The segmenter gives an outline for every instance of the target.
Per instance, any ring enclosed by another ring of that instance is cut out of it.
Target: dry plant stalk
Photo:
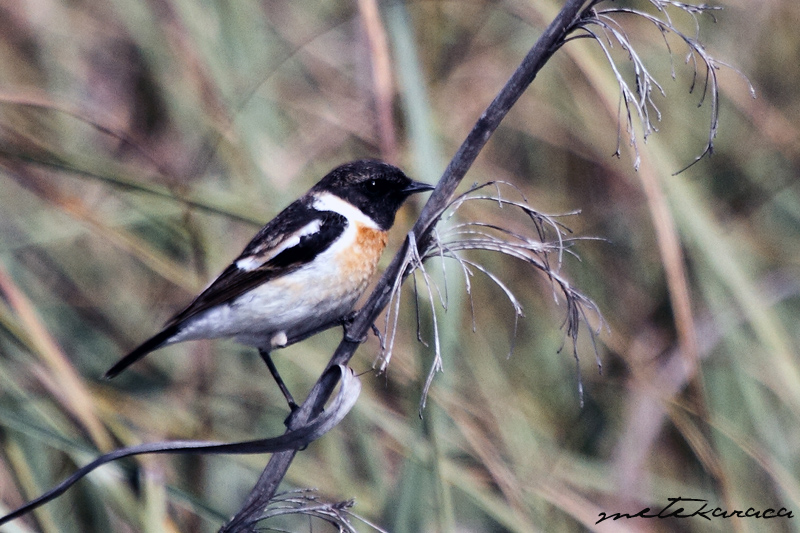
[[[368,301],[355,318],[350,330],[352,339],[363,337],[383,309],[388,306],[386,326],[388,341],[383,349],[378,367],[384,370],[390,359],[397,327],[400,286],[407,276],[418,270],[423,278],[429,302],[434,306],[434,290],[446,308],[446,301],[425,270],[424,262],[436,257],[456,259],[465,276],[467,293],[473,269],[484,273],[506,294],[514,310],[515,326],[522,311],[518,300],[498,278],[460,253],[469,250],[490,250],[525,261],[545,274],[566,300],[565,335],[573,342],[573,356],[578,357],[576,344],[581,322],[589,324],[588,315],[593,312],[600,319],[597,329],[590,328],[592,340],[603,323],[599,311],[593,302],[574,288],[560,272],[561,258],[569,241],[563,227],[553,218],[534,211],[524,202],[506,200],[499,195],[466,197],[477,188],[454,199],[456,188],[497,126],[541,68],[560,47],[573,40],[591,38],[600,46],[617,80],[620,92],[618,137],[615,155],[620,156],[623,121],[628,141],[635,154],[634,168],[638,168],[640,160],[634,116],[642,129],[644,142],[655,130],[662,113],[653,101],[653,88],[664,94],[663,88],[650,73],[615,15],[634,15],[651,22],[662,33],[670,58],[674,55],[666,36],[670,33],[677,35],[689,49],[686,60],[695,67],[690,92],[695,90],[700,69],[705,68],[700,106],[709,98],[711,102],[711,115],[707,142],[701,153],[682,171],[713,152],[713,144],[719,125],[719,97],[716,69],[728,65],[712,57],[698,39],[699,25],[698,16],[718,9],[705,5],[696,5],[670,0],[646,0],[658,14],[627,7],[599,7],[613,4],[613,0],[569,0],[476,124],[450,163],[401,250],[395,257]],[[529,215],[540,239],[533,240],[498,226],[492,226],[478,221],[460,224],[440,236],[435,227],[447,210],[472,199],[497,201],[501,205],[512,205]],[[221,531],[239,531],[258,504],[266,504],[293,459],[292,452],[274,455],[245,506]],[[420,405],[422,409],[434,374],[442,367],[435,309],[432,308],[435,358],[427,377]],[[627,53],[634,70],[634,87],[624,77],[611,53],[615,42]],[[320,408],[325,386],[320,382],[301,410],[297,423]],[[695,35],[690,36],[676,28],[670,10],[689,14],[694,21]],[[329,364],[346,363],[358,345],[344,338]],[[547,227],[555,231],[556,241],[548,242],[544,234]],[[553,252],[559,256],[554,269],[548,258]]]
[[[532,210],[525,202],[507,200],[499,196],[465,196],[477,189],[455,198],[455,190],[498,125],[550,57],[563,45],[575,39],[591,38],[600,45],[619,84],[620,96],[617,156],[621,147],[623,115],[629,143],[635,152],[634,169],[639,166],[639,149],[634,126],[636,116],[642,128],[644,140],[656,130],[654,123],[662,117],[652,98],[653,89],[664,91],[647,69],[615,15],[632,15],[641,17],[655,25],[664,36],[669,56],[673,53],[665,34],[674,33],[690,48],[687,58],[695,68],[690,93],[695,89],[699,67],[706,67],[700,105],[708,95],[711,101],[711,118],[707,144],[690,166],[712,152],[717,131],[719,114],[716,70],[725,64],[713,58],[696,37],[699,30],[698,15],[709,12],[714,8],[669,0],[647,0],[657,11],[657,15],[627,7],[598,8],[602,4],[612,4],[614,0],[567,0],[563,8],[533,47],[507,83],[479,119],[451,161],[405,242],[363,308],[359,311],[329,364],[346,364],[359,344],[351,339],[364,338],[382,310],[389,305],[386,324],[388,340],[378,367],[384,369],[390,360],[396,331],[400,288],[405,278],[418,270],[422,276],[429,302],[434,306],[434,290],[446,306],[438,288],[433,285],[423,263],[435,257],[455,259],[465,275],[467,292],[473,269],[484,273],[508,296],[514,310],[515,324],[522,311],[517,299],[497,277],[460,253],[469,250],[490,250],[525,261],[545,274],[560,291],[566,302],[565,334],[573,342],[573,353],[577,360],[576,344],[581,322],[589,324],[588,313],[595,313],[602,320],[593,302],[571,286],[559,270],[562,254],[567,251],[564,229],[556,220]],[[494,201],[523,210],[534,223],[539,239],[533,240],[505,229],[476,221],[457,225],[442,236],[437,232],[436,225],[448,210],[473,199]],[[296,452],[285,452],[274,455],[242,509],[221,531],[245,531],[254,524],[253,515],[270,501]],[[289,425],[301,424],[319,410],[335,384],[320,380]],[[634,69],[634,88],[626,81],[610,52],[615,41],[627,53]],[[421,402],[422,407],[433,376],[441,367],[436,314],[432,308],[435,359],[427,377]],[[669,9],[690,14],[695,22],[695,37],[690,37],[676,28]],[[556,240],[549,243],[544,236],[546,227],[555,230]],[[550,263],[549,256],[554,253],[559,257],[554,269]]]

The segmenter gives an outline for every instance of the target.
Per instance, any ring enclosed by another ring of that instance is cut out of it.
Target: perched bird
[[[300,340],[318,331],[344,321],[367,286],[387,242],[387,233],[393,224],[397,210],[410,195],[434,189],[430,185],[412,180],[396,167],[376,160],[358,160],[337,167],[261,229],[234,262],[184,309],[167,322],[163,329],[124,357],[106,372],[105,377],[112,378],[152,351],[181,341],[231,337],[242,344],[257,347],[293,410],[296,406],[275,368],[270,356],[272,350]]]

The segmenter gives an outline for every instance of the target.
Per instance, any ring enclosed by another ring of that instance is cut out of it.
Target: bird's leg
[[[386,349],[384,338],[379,328],[373,323],[371,326],[371,329],[374,335],[378,338],[380,344],[381,352],[385,351],[385,347]]]
[[[264,349],[259,349],[259,354],[266,364],[272,376],[279,387],[287,402],[291,411],[294,412],[298,407],[297,403],[296,403],[281,377],[272,359],[269,351]]]
[[[363,343],[366,339],[366,335],[359,338],[355,338],[355,337],[351,335],[350,330],[357,314],[357,311],[353,311],[346,315],[339,320],[344,330],[344,339],[348,341],[359,344]]]
[[[365,335],[360,338],[356,338],[349,332],[358,311],[353,311],[342,318],[340,322],[344,330],[344,337],[347,341],[361,344],[366,341],[367,336]],[[380,340],[381,349],[385,348],[383,336],[377,326],[373,323],[371,326],[372,333]]]

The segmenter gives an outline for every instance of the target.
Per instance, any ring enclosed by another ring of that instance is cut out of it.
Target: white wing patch
[[[236,261],[237,268],[244,271],[253,271],[282,252],[299,244],[302,237],[319,232],[321,227],[322,221],[319,219],[315,219],[292,234],[286,237],[282,243],[272,249],[268,250],[266,254],[259,254],[243,257]]]
[[[264,261],[258,256],[249,256],[240,259],[236,261],[236,265],[239,270],[248,271],[254,270],[260,266]]]
[[[359,209],[352,204],[329,192],[316,193],[313,206],[316,210],[323,211],[330,211],[335,212],[343,216],[350,222],[359,222],[365,226],[374,229],[380,229],[373,219],[365,214]]]

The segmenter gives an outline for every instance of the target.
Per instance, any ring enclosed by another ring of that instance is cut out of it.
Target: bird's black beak
[[[421,182],[416,181],[412,181],[407,187],[403,189],[403,192],[409,195],[422,192],[434,190],[434,186]]]

